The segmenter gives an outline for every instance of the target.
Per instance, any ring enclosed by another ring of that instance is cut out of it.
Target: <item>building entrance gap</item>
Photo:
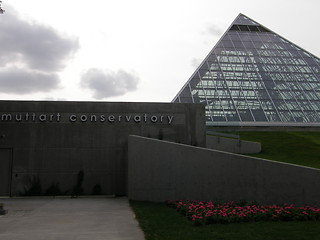
[[[11,185],[12,165],[12,149],[8,149],[0,148],[0,192],[0,196],[10,196],[11,190]]]

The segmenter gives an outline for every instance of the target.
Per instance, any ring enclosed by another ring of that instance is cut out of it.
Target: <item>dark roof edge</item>
[[[209,121],[211,122],[206,122],[206,126],[219,127],[320,127],[320,122],[308,122],[310,123],[304,122],[213,122]]]

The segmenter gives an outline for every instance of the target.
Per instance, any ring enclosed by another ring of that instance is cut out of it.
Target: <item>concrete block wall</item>
[[[234,153],[240,153],[244,154],[249,153],[257,153],[261,152],[261,143],[257,142],[247,141],[238,139],[234,139],[218,136],[207,135],[206,138],[206,147],[212,149],[217,150]]]
[[[235,201],[239,200],[254,201],[265,204],[282,203],[292,203],[298,205],[311,205],[320,206],[320,170],[256,158],[249,157],[220,151],[191,146],[135,136],[129,136],[128,149],[128,199],[159,202],[172,199],[185,199],[221,201]]]

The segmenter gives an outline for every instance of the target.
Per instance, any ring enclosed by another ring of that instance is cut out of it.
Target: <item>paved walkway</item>
[[[78,198],[74,199],[66,198],[22,198],[0,199],[0,203],[4,203],[4,209],[8,210],[8,214],[4,215],[0,215],[0,240],[56,240],[60,239],[67,240],[82,240],[86,239],[95,240],[144,240],[144,235],[138,224],[126,198],[102,198]]]

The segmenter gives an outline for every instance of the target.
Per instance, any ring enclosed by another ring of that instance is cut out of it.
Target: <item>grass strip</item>
[[[262,145],[262,149],[261,153],[255,154],[246,154],[251,156],[273,160],[288,163],[305,166],[316,168],[320,169],[320,132],[293,132],[279,131],[275,132],[263,131],[259,132],[249,131],[247,132],[238,132],[242,140],[247,140],[252,141],[261,142]]]

